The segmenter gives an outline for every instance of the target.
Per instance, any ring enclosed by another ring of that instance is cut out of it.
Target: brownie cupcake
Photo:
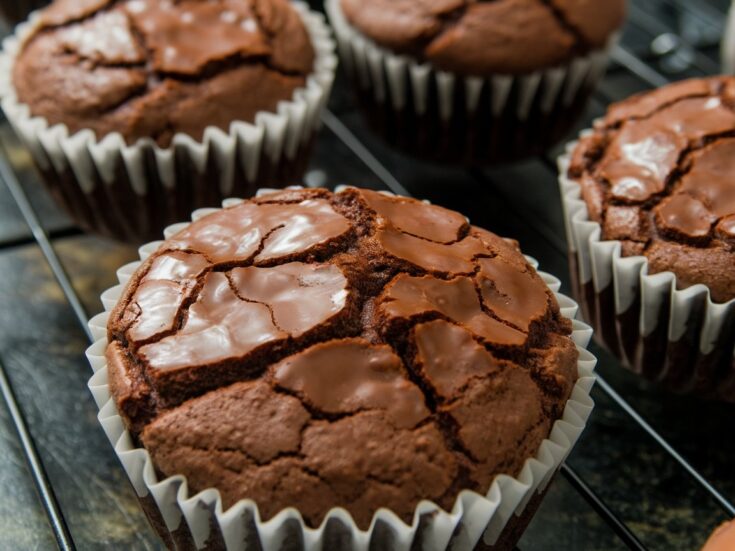
[[[595,326],[598,339],[634,369],[679,391],[693,392],[735,402],[735,182],[735,77],[715,77],[681,82],[614,104],[561,160],[561,179],[577,293],[586,318]]]
[[[574,122],[604,70],[609,49],[624,18],[625,0],[594,2],[583,0],[498,0],[490,3],[467,0],[385,0],[366,2],[355,0],[326,0],[327,11],[339,43],[341,59],[350,72],[360,104],[376,131],[397,147],[429,160],[476,165],[508,161],[541,153],[562,138]]]
[[[304,5],[281,0],[218,0],[214,1],[104,0],[89,1],[57,0],[6,41],[0,65],[0,89],[4,111],[31,153],[51,192],[84,228],[137,243],[157,237],[164,228],[199,207],[215,206],[230,195],[250,196],[261,186],[300,181],[337,66],[333,43],[322,16],[310,13]]]
[[[732,551],[735,547],[735,521],[730,521],[721,525],[715,530],[700,551]]]
[[[0,0],[0,14],[6,21],[12,25],[14,25],[27,18],[31,12],[48,4],[49,0]]]
[[[492,549],[511,549],[534,513],[548,483],[581,432],[592,405],[589,395],[594,359],[583,349],[590,330],[572,320],[576,305],[552,292],[559,280],[537,273],[513,243],[470,225],[461,214],[413,200],[352,188],[337,192],[295,189],[264,194],[251,201],[230,201],[226,209],[197,213],[194,222],[170,228],[166,240],[143,247],[144,260],[120,271],[122,285],[102,296],[108,311],[89,324],[100,340],[87,352],[96,372],[89,384],[101,409],[101,420],[155,527],[170,547],[242,548],[243,540],[254,548],[273,548],[285,540],[299,550],[316,536],[326,549],[381,548],[430,541],[439,550],[452,544],[472,548],[482,539]]]

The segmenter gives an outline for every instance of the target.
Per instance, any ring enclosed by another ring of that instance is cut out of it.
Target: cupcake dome
[[[283,187],[302,180],[320,124],[320,116],[331,90],[337,64],[335,44],[322,15],[310,12],[304,3],[281,0],[124,0],[58,0],[18,28],[5,42],[0,57],[0,95],[4,112],[33,159],[51,194],[83,229],[138,244],[157,238],[164,228],[188,216],[194,210],[219,204],[229,196],[251,197],[261,187]]]
[[[727,302],[735,297],[735,137],[735,78],[719,78],[686,81],[635,97],[611,107],[604,119],[597,123],[593,132],[581,140],[572,157],[568,175],[579,184],[591,219],[601,224],[603,240],[621,241],[623,256],[643,255],[648,258],[649,273],[672,271],[680,288],[704,283],[709,289],[715,302]]]
[[[604,116],[560,157],[560,181],[568,233],[573,282],[585,318],[594,326],[596,339],[622,360],[623,365],[674,391],[730,402],[735,401],[734,323],[735,319],[735,179],[735,77],[713,77],[678,82],[612,105]]]
[[[483,165],[506,162],[542,153],[564,137],[584,108],[606,66],[608,53],[625,16],[625,1],[594,2],[587,0],[501,0],[482,2],[459,0],[392,1],[326,0],[326,7],[340,46],[341,57],[356,88],[358,101],[371,127],[386,140],[403,151],[434,162],[469,165]]]
[[[213,126],[226,131],[233,121],[253,122],[258,111],[275,111],[279,101],[289,100],[313,70],[314,51],[302,20],[285,0],[222,0],[217,2],[137,0],[123,2],[60,0],[41,12],[36,31],[27,37],[14,67],[13,81],[19,101],[29,106],[31,115],[46,119],[51,124],[65,124],[72,133],[91,128],[99,139],[113,132],[119,132],[129,144],[141,138],[153,138],[161,147],[168,147],[177,132],[201,141],[206,127]]]
[[[432,500],[449,511],[462,489],[486,493],[496,474],[517,475],[526,460],[534,455],[562,412],[577,378],[578,354],[571,339],[571,323],[562,317],[554,295],[512,243],[471,225],[457,213],[409,199],[395,198],[365,190],[349,189],[335,194],[321,189],[273,193],[206,216],[166,240],[134,274],[109,319],[107,355],[110,392],[128,428],[146,446],[158,473],[185,476],[192,492],[216,487],[226,507],[244,498],[254,499],[264,521],[288,506],[298,508],[307,524],[316,528],[330,509],[343,506],[365,530],[377,509],[385,506],[410,524],[419,500]]]
[[[625,2],[618,0],[599,2],[588,0],[565,0],[553,2],[521,0],[499,0],[491,2],[479,2],[463,0],[431,0],[418,2],[411,0],[381,0],[366,2],[359,0],[340,0],[345,16],[352,25],[376,43],[397,53],[410,55],[427,62],[441,70],[468,75],[503,74],[521,74],[565,64],[581,54],[603,48],[613,32],[621,26],[625,12]]]

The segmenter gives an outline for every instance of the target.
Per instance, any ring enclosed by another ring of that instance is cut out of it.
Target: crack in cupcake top
[[[304,84],[313,67],[314,52],[306,30],[297,13],[285,0],[89,0],[84,2],[58,1],[42,11],[37,28],[26,40],[13,70],[13,81],[20,101],[29,105],[33,115],[44,117],[52,124],[64,123],[74,132],[88,127],[100,137],[118,131],[130,142],[147,136],[167,147],[175,133],[181,132],[201,140],[206,126],[216,126],[226,131],[233,120],[253,122],[258,111],[275,111],[278,101],[291,99],[293,92]],[[211,102],[217,105],[217,110],[206,105]]]
[[[368,3],[357,0],[338,0],[346,18],[355,28],[379,44],[400,54],[409,54],[449,72],[473,75],[526,73],[569,62],[576,56],[604,47],[609,38],[623,23],[625,11],[625,1],[590,2],[586,0],[374,0]]]
[[[573,155],[569,175],[580,183],[592,219],[602,224],[603,238],[623,241],[623,254],[645,254],[649,259],[652,273],[670,270],[676,273],[682,286],[704,283],[709,286],[716,301],[723,302],[735,298],[735,279],[730,276],[735,265],[735,177],[735,79],[720,77],[681,82],[613,105],[604,119],[595,125],[594,132],[581,140]]]
[[[178,4],[164,0],[133,0],[123,5],[152,53],[152,68],[161,73],[196,76],[209,64],[234,56],[253,57],[268,56],[271,51],[265,31],[260,26],[251,5],[240,1],[232,1],[221,3],[197,2],[182,2]]]
[[[512,243],[472,226],[461,215],[434,205],[350,188],[336,195],[325,190],[282,191],[207,215],[164,242],[133,277],[109,321],[108,371],[111,390],[125,422],[151,453],[157,468],[166,475],[185,474],[193,488],[218,487],[228,505],[246,496],[256,500],[267,518],[290,504],[298,507],[310,525],[317,525],[330,508],[344,505],[364,527],[378,508],[389,507],[407,521],[419,500],[431,499],[448,509],[461,488],[486,492],[493,477],[502,472],[515,475],[545,437],[562,410],[576,378],[576,350],[569,336],[572,327],[561,315],[554,296]],[[274,479],[292,475],[294,487],[273,485]],[[257,434],[280,433],[272,440],[254,440],[249,427]]]

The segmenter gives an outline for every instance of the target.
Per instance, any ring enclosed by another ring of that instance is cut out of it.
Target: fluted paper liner
[[[734,0],[729,11],[723,36],[721,56],[723,67],[723,72],[729,74],[735,74],[735,0]]]
[[[647,372],[649,377],[666,381],[673,371],[690,370],[679,390],[695,390],[698,385],[705,394],[711,391],[730,401],[735,401],[735,350],[733,346],[733,330],[735,326],[735,299],[722,303],[713,302],[708,286],[701,284],[681,289],[677,284],[676,274],[669,272],[650,274],[648,260],[645,256],[623,257],[621,241],[603,241],[600,223],[590,220],[586,204],[582,198],[579,184],[567,176],[571,155],[578,142],[567,144],[565,153],[558,159],[559,177],[569,251],[576,260],[580,287],[592,285],[595,295],[612,292],[614,309],[610,317],[621,316],[637,310],[637,319],[630,319],[638,327],[624,328],[637,334],[638,341],[612,350],[637,371]],[[660,335],[668,342],[660,344],[656,354],[645,354],[646,341],[655,333]],[[719,355],[733,363],[724,374],[707,359]],[[616,319],[600,319],[600,324],[611,327],[616,324]],[[617,335],[621,343],[625,340],[618,323]],[[604,333],[597,327],[597,336]],[[729,346],[730,350],[722,350],[722,346]],[[582,137],[592,131],[585,130]],[[612,348],[610,341],[604,343]],[[723,384],[723,389],[714,388]]]
[[[408,103],[412,103],[417,114],[424,114],[428,104],[430,78],[434,80],[437,86],[440,116],[445,120],[451,119],[455,107],[454,94],[460,80],[465,86],[465,107],[471,115],[476,109],[484,87],[492,91],[492,115],[497,116],[509,109],[514,109],[518,120],[525,121],[528,117],[532,106],[538,99],[543,113],[548,113],[561,97],[562,105],[569,106],[584,86],[593,86],[603,75],[612,45],[617,41],[617,35],[612,36],[606,47],[575,59],[567,64],[522,75],[511,75],[499,74],[487,77],[473,76],[462,77],[446,71],[436,70],[429,64],[404,55],[398,55],[380,46],[352,27],[346,19],[340,7],[340,0],[326,0],[325,7],[337,39],[341,59],[347,70],[354,72],[363,89],[372,90],[375,100],[381,103],[390,102],[397,111],[403,109]],[[511,97],[517,100],[514,105],[508,104]],[[409,92],[413,95],[412,102],[407,102]],[[519,93],[511,95],[511,89],[517,89]]]
[[[53,168],[57,174],[72,173],[88,201],[97,186],[109,186],[120,177],[118,172],[122,166],[134,194],[144,197],[153,185],[161,185],[166,189],[174,189],[184,182],[177,182],[174,159],[182,154],[199,173],[213,166],[218,179],[211,184],[218,185],[223,198],[231,195],[235,181],[237,158],[241,161],[240,171],[248,182],[257,182],[263,159],[275,164],[293,161],[301,146],[308,143],[320,126],[320,114],[330,94],[337,64],[334,41],[322,15],[310,11],[304,2],[293,2],[294,7],[304,23],[315,51],[314,72],[307,77],[305,86],[296,90],[291,100],[279,102],[276,112],[260,112],[253,123],[233,121],[227,132],[214,126],[206,127],[201,143],[182,132],[175,135],[170,147],[162,148],[150,138],[139,139],[135,144],[127,144],[121,133],[113,133],[98,139],[91,130],[83,130],[72,134],[64,124],[50,125],[44,118],[31,116],[29,106],[19,102],[12,81],[12,68],[22,43],[39,24],[39,13],[32,14],[29,21],[18,26],[14,35],[3,40],[3,50],[0,54],[0,95],[4,112],[18,135],[28,148],[41,170]]]
[[[557,293],[560,286],[559,279],[542,272],[538,273],[557,296],[563,316],[573,320],[573,339],[580,354],[578,364],[579,377],[561,418],[555,422],[547,439],[543,441],[534,457],[528,459],[517,477],[498,474],[485,496],[469,491],[461,491],[450,513],[430,501],[422,501],[416,508],[412,524],[408,525],[387,509],[378,509],[368,530],[360,530],[346,510],[339,508],[331,509],[318,529],[306,526],[297,509],[287,508],[268,521],[261,519],[256,502],[244,499],[225,511],[217,489],[207,489],[192,496],[184,476],[175,476],[162,480],[157,476],[148,450],[135,446],[119,415],[108,386],[105,352],[108,343],[106,328],[108,318],[129,279],[144,260],[160,247],[161,240],[142,246],[140,252],[141,261],[125,265],[117,272],[120,284],[101,295],[105,311],[88,322],[96,342],[86,352],[94,373],[88,384],[99,409],[99,420],[140,498],[149,496],[154,499],[169,531],[173,532],[186,524],[196,545],[201,549],[209,538],[212,527],[217,526],[229,551],[246,549],[246,540],[257,537],[265,551],[281,549],[284,542],[301,540],[304,550],[330,549],[369,550],[371,544],[387,551],[408,551],[419,532],[425,549],[444,550],[452,543],[453,549],[472,549],[481,538],[490,546],[496,541],[511,518],[522,513],[530,499],[543,491],[576,442],[594,406],[589,394],[594,382],[595,358],[585,348],[591,336],[591,328],[574,319],[577,310],[575,301]],[[185,223],[168,227],[165,234],[167,238],[189,225]],[[218,209],[200,209],[191,216],[195,220]],[[243,201],[233,198],[224,202],[225,207]],[[260,195],[274,191],[261,189]],[[528,258],[534,269],[538,263]],[[334,538],[344,543],[336,545]]]

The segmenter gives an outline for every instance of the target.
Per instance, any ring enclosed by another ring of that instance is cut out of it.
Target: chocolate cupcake
[[[332,82],[336,62],[334,46],[322,17],[309,12],[305,5],[276,0],[160,1],[156,0],[86,1],[58,0],[17,31],[16,37],[6,42],[0,65],[0,83],[3,108],[20,137],[26,142],[50,190],[84,228],[119,238],[137,242],[154,239],[165,227],[198,208],[216,205],[231,194],[250,196],[261,186],[300,181]]]
[[[8,22],[12,25],[14,25],[26,19],[31,12],[43,7],[50,2],[47,0],[0,0],[0,15]]]
[[[492,549],[511,549],[540,503],[545,487],[577,438],[592,407],[588,396],[594,359],[583,348],[590,331],[572,320],[575,304],[553,293],[559,281],[537,272],[512,243],[471,225],[460,214],[414,200],[351,188],[335,194],[323,189],[274,192],[212,212],[199,212],[194,222],[169,229],[166,240],[144,248],[145,260],[121,271],[122,286],[102,296],[109,312],[91,321],[92,331],[101,338],[88,352],[96,373],[89,384],[101,408],[102,421],[156,529],[171,547],[241,548],[244,537],[255,548],[268,548],[285,539],[298,549],[316,534],[328,549],[392,548],[398,543],[430,541],[439,549],[456,543],[472,549],[481,539]]]
[[[606,116],[595,124],[561,160],[561,178],[578,299],[582,302],[585,317],[596,327],[598,339],[637,371],[676,390],[735,401],[735,146],[735,78],[718,77],[680,82],[611,106]]]
[[[461,0],[386,0],[367,2],[356,0],[326,0],[327,11],[339,43],[341,57],[354,82],[359,102],[369,121],[383,137],[401,149],[430,160],[470,164],[485,164],[512,160],[541,153],[562,138],[574,122],[604,70],[609,49],[624,18],[625,0],[591,2],[584,0],[545,1],[535,0],[500,0],[492,2]]]
[[[715,530],[700,551],[730,551],[735,548],[735,521],[731,521],[722,524]]]

